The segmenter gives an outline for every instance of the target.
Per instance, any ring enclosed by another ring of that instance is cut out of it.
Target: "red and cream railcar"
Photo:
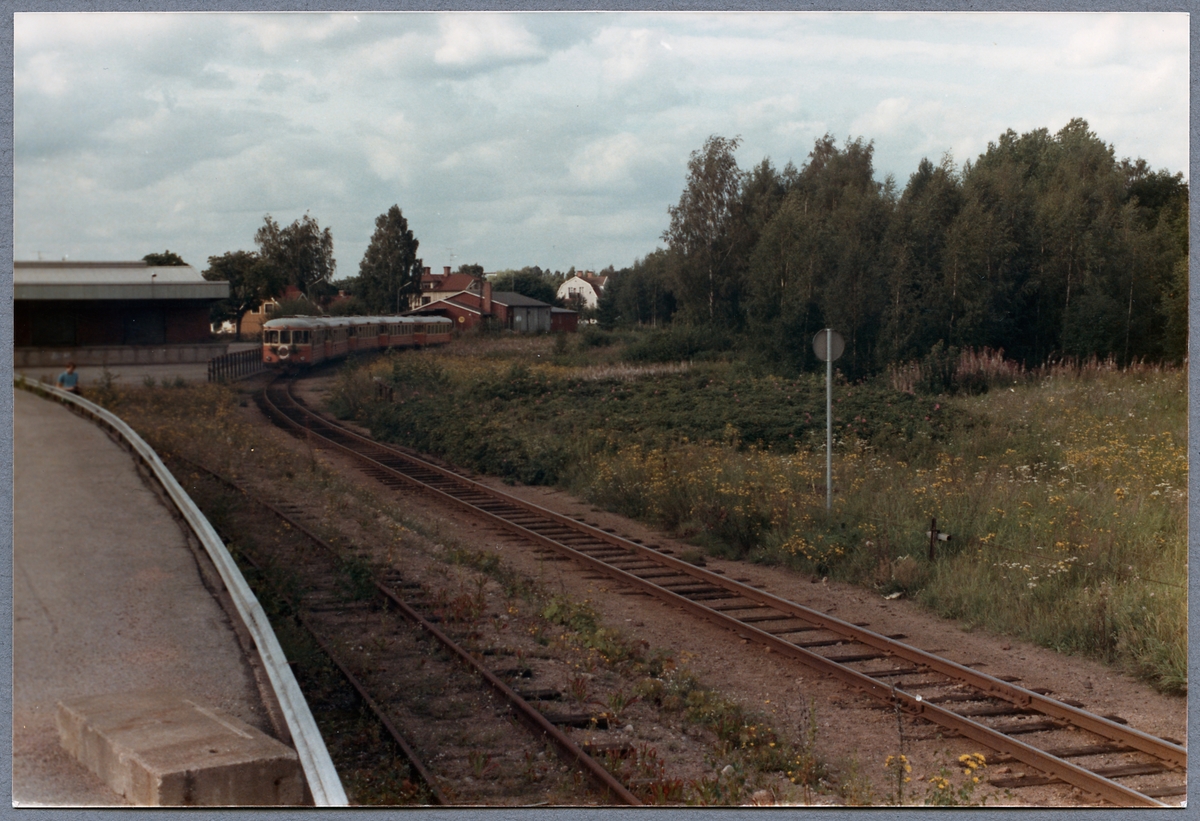
[[[416,318],[416,323],[413,331],[415,344],[419,346],[424,345],[435,345],[444,344],[450,341],[454,325],[453,321],[448,318],[433,316]]]
[[[263,327],[263,361],[270,365],[315,365],[329,358],[330,329],[322,319],[311,317],[294,317],[294,318],[270,320]]]
[[[440,317],[295,317],[270,320],[263,327],[263,362],[271,366],[306,367],[330,360],[339,359],[356,352],[367,352],[392,348],[444,344],[450,341],[453,324],[451,320]]]
[[[412,346],[411,319],[406,317],[392,316],[374,316],[363,318],[365,330],[360,332],[358,338],[359,349],[372,348],[381,350],[397,347]]]
[[[380,318],[381,323],[380,334],[381,342],[385,348],[394,348],[412,347],[415,345],[413,331],[416,321],[410,317],[391,316]]]

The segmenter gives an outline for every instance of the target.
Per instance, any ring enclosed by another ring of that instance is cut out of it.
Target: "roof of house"
[[[422,305],[405,312],[406,315],[421,314],[431,314],[440,311],[444,311],[451,307],[459,309],[466,312],[477,314],[481,314],[479,306],[459,299],[456,297],[450,297]]]
[[[229,296],[229,282],[205,280],[196,269],[189,265],[175,266],[151,266],[142,261],[122,262],[14,261],[14,300],[103,300],[223,299]]]
[[[581,280],[594,287],[605,288],[609,278],[607,275],[600,276],[589,272],[582,273],[578,273],[564,281],[564,285],[575,280]]]
[[[444,303],[448,303],[463,310],[473,313],[482,314],[481,308],[477,302],[473,303],[459,298],[459,296],[454,296],[440,302]],[[433,305],[440,303],[430,303]]]
[[[448,275],[423,275],[421,279],[422,290],[447,291],[461,291],[468,290],[478,279],[470,274],[458,273],[453,273]],[[426,285],[433,286],[426,289]]]
[[[492,295],[492,302],[496,303],[509,307],[551,307],[548,303],[514,292],[494,292]]]

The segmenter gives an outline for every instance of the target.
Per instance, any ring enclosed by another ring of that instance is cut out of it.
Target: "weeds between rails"
[[[605,766],[623,780],[632,780],[641,795],[655,803],[680,803],[684,801],[705,803],[735,801],[745,795],[744,777],[722,773],[713,778],[689,781],[667,778],[665,765],[651,746],[594,745]],[[687,707],[712,720],[727,734],[731,728],[738,746],[753,750],[756,744],[776,747],[776,734],[764,725],[745,721],[739,708],[722,702],[700,688],[695,680],[686,675],[669,675],[667,688],[659,678],[646,681],[657,686],[641,695],[618,691],[604,698],[599,720],[611,724],[631,705],[640,701],[643,695],[652,695],[656,701],[678,699],[676,693],[687,696]],[[542,612],[547,619],[594,636],[587,644],[602,657],[615,658],[628,657],[617,636],[598,625],[594,614],[585,606],[554,597]],[[787,774],[808,796],[825,770],[815,757],[811,734],[791,763],[797,770]],[[365,599],[370,593],[370,571],[360,561],[342,564],[344,592],[352,598]],[[470,554],[461,554],[459,559],[494,575],[505,585],[522,584],[492,561],[473,559]],[[455,614],[449,621],[478,620],[480,607],[460,596],[449,603]],[[575,699],[579,704],[599,704],[585,692]],[[773,757],[788,755],[788,746],[780,744]],[[720,741],[728,755],[730,739]],[[571,681],[586,688],[581,677]],[[303,525],[293,522],[293,528],[303,529]],[[478,762],[473,762],[473,770],[479,770]]]
[[[356,690],[353,681],[305,621],[298,606],[304,592],[298,576],[263,551],[257,535],[271,531],[261,519],[262,509],[230,484],[190,462],[177,458],[168,460],[177,476],[186,477],[188,492],[209,511],[207,515],[222,534],[245,577],[264,607],[313,713],[352,804],[367,805],[421,805],[446,802],[438,789],[426,781],[422,768],[401,740],[390,734],[385,720]],[[276,545],[291,534],[277,532],[273,534]],[[240,535],[230,539],[231,530]]]
[[[252,564],[258,578],[276,582],[264,590],[289,635],[299,626],[306,635],[298,637],[300,645],[316,643],[325,661],[324,668],[337,667],[377,718],[374,727],[385,726],[410,763],[400,772],[356,768],[351,773],[359,782],[365,777],[377,788],[369,803],[472,803],[529,804],[529,789],[542,790],[544,778],[530,778],[530,762],[540,755],[541,737],[536,732],[533,746],[525,751],[526,765],[518,789],[504,771],[515,749],[524,746],[511,734],[497,734],[486,716],[496,710],[488,697],[479,698],[473,675],[451,676],[456,661],[475,662],[438,630],[422,620],[423,630],[414,630],[419,658],[406,655],[396,637],[407,625],[379,595],[371,566],[359,557],[333,548],[283,511],[253,497],[219,477],[208,476],[238,491],[248,508],[273,513],[282,526],[269,550],[245,533],[239,534],[237,557]],[[411,725],[414,713],[429,713],[431,700],[448,698],[455,705],[450,716],[440,717],[458,725],[469,715],[473,727],[464,729],[459,743],[470,745],[466,755],[470,774],[452,773],[447,777],[447,745],[440,744],[425,753],[438,761],[441,777],[433,776],[405,740],[396,734],[387,714],[394,714]],[[560,770],[559,803],[595,803],[595,793],[580,780],[580,772]],[[397,688],[396,669],[429,667],[428,681],[435,687]],[[608,781],[608,791],[622,803],[637,801],[581,751],[572,747],[574,756]],[[239,517],[240,526],[263,534],[263,522],[252,514]],[[425,646],[430,631],[452,652],[448,656],[433,644]],[[393,583],[420,597],[424,591],[393,576]],[[378,795],[378,782],[399,785],[391,794]],[[429,663],[429,646],[446,665]],[[508,711],[502,704],[496,716],[506,726]],[[415,619],[421,619],[397,599],[394,603]],[[391,672],[383,678],[393,687],[381,690],[383,668]],[[372,688],[385,703],[376,705]],[[556,770],[541,766],[541,776]],[[562,736],[543,722],[546,732]],[[353,743],[370,742],[360,734]],[[374,738],[387,748],[387,739]],[[290,569],[281,575],[281,563]]]

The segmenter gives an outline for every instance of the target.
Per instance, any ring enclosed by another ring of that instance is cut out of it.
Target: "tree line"
[[[817,330],[832,326],[847,339],[842,368],[853,377],[950,349],[991,348],[1032,366],[1062,356],[1179,361],[1185,356],[1187,327],[1187,186],[1180,173],[1151,170],[1144,160],[1121,159],[1079,118],[1057,131],[1005,132],[974,161],[957,168],[948,157],[937,164],[923,159],[901,192],[892,180],[875,180],[872,143],[855,138],[840,145],[829,134],[817,140],[804,165],[777,170],[768,158],[747,171],[738,167],[734,154],[741,140],[712,135],[690,158],[685,188],[662,236],[665,245],[612,276],[599,310],[602,326],[659,326],[671,323],[752,340],[754,349],[776,364],[800,371],[817,366],[810,342]]]
[[[212,322],[232,321],[240,337],[243,315],[258,308],[267,300],[279,298],[292,288],[302,296],[297,304],[287,304],[289,311],[328,311],[345,314],[393,314],[407,310],[419,291],[424,262],[417,255],[419,243],[397,204],[375,219],[376,229],[360,263],[357,276],[335,280],[336,267],[331,229],[322,227],[309,214],[283,227],[268,214],[254,236],[256,251],[234,251],[210,257],[202,276],[211,281],[228,281],[231,296],[213,307]],[[514,291],[553,304],[560,304],[556,297],[557,286],[575,272],[573,268],[566,274],[533,266],[500,272],[492,277],[494,291]],[[185,264],[168,250],[165,254],[151,254],[145,258],[149,264]],[[463,264],[457,272],[482,277],[485,271],[480,264]],[[332,297],[343,292],[349,299],[333,303]],[[178,263],[163,261],[173,257]]]
[[[239,337],[243,315],[293,288],[313,306],[326,305],[341,290],[354,295],[339,310],[354,313],[394,313],[408,308],[410,298],[419,292],[423,262],[416,254],[419,246],[399,207],[395,205],[376,219],[376,229],[359,266],[359,275],[352,279],[335,282],[336,262],[331,228],[321,228],[316,219],[307,213],[289,225],[281,226],[268,214],[254,236],[256,251],[238,250],[211,257],[202,277],[212,281],[227,281],[230,286],[230,297],[214,306],[211,317],[214,322],[234,321]]]

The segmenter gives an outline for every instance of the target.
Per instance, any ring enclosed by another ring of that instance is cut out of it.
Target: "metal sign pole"
[[[832,510],[832,380],[833,362],[844,353],[845,343],[841,335],[830,328],[826,328],[815,335],[812,342],[816,356],[827,363],[826,374],[826,430],[827,434],[826,459],[827,512]]]
[[[827,511],[831,511],[832,503],[832,369],[833,355],[828,355],[826,359],[827,365],[827,399],[826,404],[827,426],[826,480],[827,490]],[[826,344],[825,351],[832,352],[832,329],[826,328]]]

